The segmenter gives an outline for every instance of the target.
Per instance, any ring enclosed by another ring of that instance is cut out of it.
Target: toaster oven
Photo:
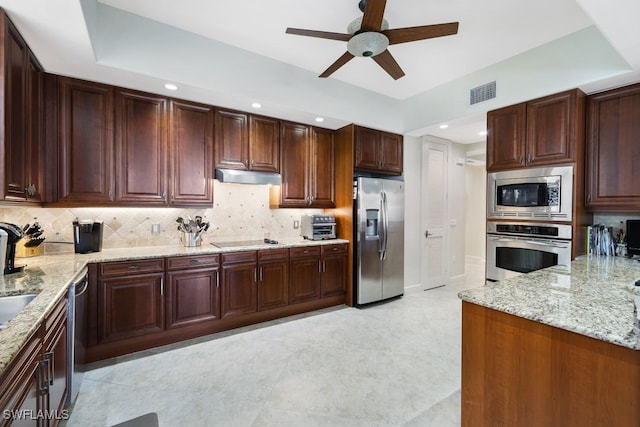
[[[336,223],[335,216],[331,214],[313,214],[311,215],[305,215],[301,217],[301,235],[304,239],[313,240],[336,239]]]

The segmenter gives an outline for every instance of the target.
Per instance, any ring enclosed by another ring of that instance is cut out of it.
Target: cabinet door
[[[113,128],[114,118],[114,96],[112,87],[95,83],[59,77],[59,94],[60,98],[59,117],[60,146],[59,151],[59,185],[58,202],[109,203],[113,201],[114,176],[113,169],[114,143]]]
[[[311,171],[310,182],[311,207],[326,208],[331,208],[335,207],[335,189],[334,134],[331,130],[312,128],[311,148],[312,150],[310,164]]]
[[[97,282],[100,291],[98,303],[99,329],[100,341],[104,343],[123,339],[136,337],[148,334],[161,332],[164,328],[164,272],[144,275],[133,275],[128,277],[102,278]]]
[[[255,312],[257,308],[257,293],[256,289],[257,275],[257,264],[254,262],[243,264],[225,265],[223,261],[222,272],[223,278],[222,318],[225,318],[247,314]]]
[[[403,139],[402,135],[394,134],[385,132],[381,132],[380,135],[380,168],[383,172],[387,173],[400,175],[403,171]]]
[[[286,306],[289,300],[288,297],[289,286],[288,275],[288,260],[276,261],[260,262],[258,267],[257,308],[260,311],[279,307]]]
[[[286,122],[282,122],[280,126],[281,138],[280,136],[281,148],[281,173],[282,177],[281,192],[281,199],[280,203],[281,207],[306,207],[310,204],[309,187],[309,164],[311,155],[309,146],[310,130],[308,126],[300,124]]]
[[[167,329],[209,322],[220,318],[220,300],[219,273],[218,268],[210,268],[202,270],[175,271],[167,273],[168,287],[166,304],[167,316]]]
[[[184,206],[206,206],[211,207],[213,203],[213,126],[214,118],[213,107],[205,105],[173,100],[171,104],[170,134],[171,158],[171,185],[170,204]]]
[[[28,48],[18,32],[5,15],[6,23],[6,32],[4,36],[4,97],[5,101],[4,110],[4,153],[5,157],[4,172],[5,185],[3,189],[5,199],[24,200],[26,196],[25,166],[27,158],[25,143],[28,133],[26,129],[27,106],[26,97],[27,90],[26,71],[27,67],[26,58]]]
[[[248,115],[242,112],[219,110],[215,110],[215,167],[247,170],[249,167],[249,144],[248,121]]]
[[[70,356],[68,353],[68,335],[67,312],[65,309],[63,315],[59,320],[55,326],[53,331],[47,331],[48,338],[45,343],[45,351],[44,358],[47,362],[51,377],[49,383],[49,394],[44,398],[48,401],[46,406],[52,411],[56,411],[60,414],[65,404],[68,391],[66,382],[68,371],[68,359]]]
[[[526,124],[527,128],[526,145],[526,160],[527,166],[540,166],[571,162],[574,158],[576,139],[576,111],[577,91],[573,90],[538,99],[528,102],[526,109]]]
[[[121,89],[116,95],[116,112],[115,125],[117,130],[116,141],[116,203],[127,203],[164,204],[166,200],[166,179],[167,174],[166,157],[167,148],[166,143],[166,98]]]
[[[45,362],[42,361],[42,343],[39,329],[30,337],[7,367],[5,366],[0,384],[0,410],[13,411],[17,414],[37,414],[39,410],[43,410],[45,402],[40,391],[46,392],[47,388]],[[11,419],[0,418],[0,426],[32,426],[37,424],[34,420],[21,418],[15,417]]]
[[[354,169],[375,170],[379,169],[379,154],[380,132],[376,130],[355,126]]]
[[[289,291],[290,297],[289,302],[292,304],[312,300],[320,298],[321,290],[321,264],[320,257],[310,257],[308,258],[291,259],[290,264],[290,274]]]
[[[587,205],[602,210],[629,210],[634,211],[640,209],[640,174],[638,159],[640,159],[640,101],[640,83],[594,95],[589,97],[589,119],[587,134]]]
[[[339,245],[323,246],[322,267],[321,294],[322,298],[333,296],[346,295],[347,265],[347,244],[343,245]]]
[[[250,120],[249,153],[250,164],[249,169],[257,171],[276,172],[280,172],[279,154],[280,156],[279,129],[279,121],[268,117],[256,116],[251,115]]]
[[[38,202],[43,200],[43,189],[44,175],[43,149],[44,145],[43,140],[43,126],[44,122],[43,107],[43,96],[44,78],[41,66],[33,54],[29,50],[28,63],[27,88],[28,92],[27,97],[27,131],[29,134],[26,141],[25,152],[26,158],[25,171],[26,195],[28,200]]]
[[[526,115],[526,103],[519,104],[487,112],[487,171],[493,171],[520,168],[524,166],[525,162]]]

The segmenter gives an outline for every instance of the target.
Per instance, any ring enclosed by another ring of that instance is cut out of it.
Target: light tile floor
[[[460,426],[460,368],[461,304],[456,294],[462,289],[481,286],[485,266],[478,264],[468,264],[466,281],[423,292],[412,292],[399,299],[362,309],[344,307],[220,334],[178,345],[118,359],[118,363],[98,367],[86,373],[77,402],[67,426],[109,426],[151,412],[157,412],[161,426],[442,426]]]

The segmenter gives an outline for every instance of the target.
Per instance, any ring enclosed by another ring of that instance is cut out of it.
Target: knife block
[[[33,257],[42,255],[42,251],[43,245],[41,245],[34,247],[24,247],[25,243],[29,240],[22,239],[16,243],[16,258],[22,258]]]

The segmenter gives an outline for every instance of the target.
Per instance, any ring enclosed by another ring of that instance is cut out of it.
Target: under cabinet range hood
[[[281,175],[277,173],[239,170],[231,169],[215,168],[215,178],[219,181],[223,183],[257,184],[260,185],[281,185]]]

